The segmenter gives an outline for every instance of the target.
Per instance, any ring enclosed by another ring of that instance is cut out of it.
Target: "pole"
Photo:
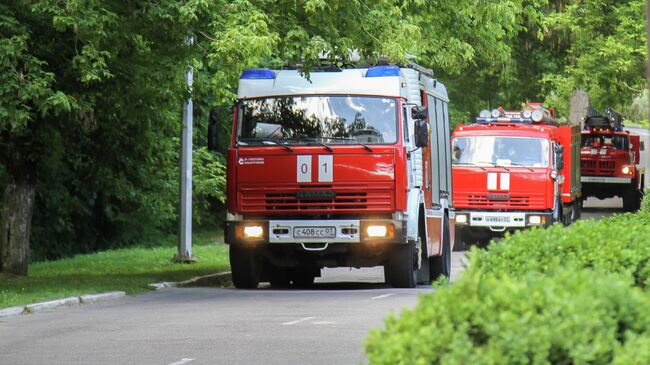
[[[179,240],[178,251],[173,261],[186,263],[195,261],[192,252],[192,151],[193,103],[190,95],[183,106],[180,160],[180,205]],[[193,70],[190,66],[185,74],[188,90],[192,92],[193,76]],[[192,36],[187,36],[185,41],[187,45],[192,45],[194,40]]]

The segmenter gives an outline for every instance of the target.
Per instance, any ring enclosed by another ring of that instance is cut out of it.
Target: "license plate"
[[[294,238],[332,238],[336,237],[336,227],[294,227]]]
[[[510,217],[508,216],[485,216],[484,219],[485,222],[496,223],[509,223],[510,221]]]

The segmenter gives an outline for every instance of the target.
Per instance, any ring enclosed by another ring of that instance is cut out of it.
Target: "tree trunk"
[[[570,110],[569,123],[572,125],[578,125],[582,127],[583,117],[585,117],[587,110],[590,105],[590,101],[589,96],[585,91],[580,90],[576,90],[573,95],[570,102]]]
[[[646,66],[648,85],[648,90],[650,90],[650,0],[646,0],[646,26],[647,40],[646,38],[647,48],[648,58],[646,61]],[[650,108],[648,108],[648,120],[650,120]],[[648,99],[648,105],[650,105],[650,91],[648,94],[649,101]]]
[[[0,271],[13,274],[27,276],[29,257],[28,259],[32,217],[35,195],[35,188],[33,184],[26,182],[19,182],[10,180],[6,186],[3,197],[2,216],[0,227]]]

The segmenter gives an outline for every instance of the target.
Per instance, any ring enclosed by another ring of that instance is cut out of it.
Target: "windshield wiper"
[[[534,172],[534,170],[529,167],[522,164],[521,163],[511,162],[510,164],[514,166],[523,167],[529,170],[530,172]]]
[[[465,166],[469,166],[478,167],[482,169],[483,171],[487,171],[486,170],[484,167],[477,165],[476,165],[472,163],[464,162],[456,162],[452,164],[454,165]]]
[[[316,140],[315,138],[305,137],[298,140],[302,140],[315,143],[320,145],[327,149],[330,152],[334,152],[334,149],[328,145],[321,141]]]
[[[286,149],[288,151],[293,153],[294,149],[272,138],[266,137],[268,138],[242,138],[238,140],[242,141],[261,142],[270,142],[274,144],[275,145],[280,146]]]
[[[375,151],[372,148],[367,145],[360,142],[353,138],[345,137],[321,137],[325,139],[337,140],[341,140],[354,142],[354,144],[359,145],[366,149],[367,151],[371,152]]]

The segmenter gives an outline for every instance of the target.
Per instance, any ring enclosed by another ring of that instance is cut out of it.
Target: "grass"
[[[132,295],[150,290],[147,284],[162,281],[181,281],[197,276],[229,270],[228,247],[222,243],[217,242],[217,231],[210,231],[193,235],[193,253],[197,261],[191,264],[172,263],[170,259],[176,254],[176,237],[164,238],[157,247],[134,247],[112,250],[53,261],[32,263],[27,277],[10,276],[0,274],[0,308],[16,306],[73,296],[120,290]]]

